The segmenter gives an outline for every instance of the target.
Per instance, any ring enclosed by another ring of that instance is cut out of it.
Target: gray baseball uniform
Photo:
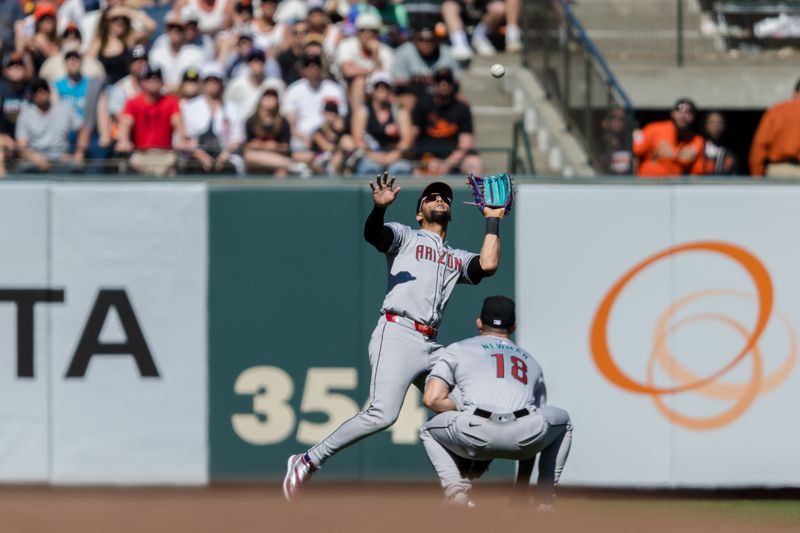
[[[475,270],[468,265],[478,258],[477,254],[451,248],[436,233],[395,223],[390,223],[382,226],[391,240],[383,251],[387,255],[388,273],[387,291],[381,310],[382,314],[369,342],[369,353],[371,368],[370,401],[367,408],[346,421],[329,436],[307,452],[314,465],[319,465],[340,450],[369,435],[391,426],[397,419],[409,385],[426,373],[438,359],[442,346],[435,340],[435,331],[424,334],[420,329],[437,328],[451,293],[457,283],[478,283],[481,277],[469,274]],[[378,223],[382,225],[382,209]]]
[[[426,379],[440,379],[452,389],[457,386],[463,395],[461,410],[441,413],[424,424],[421,430],[421,437],[430,461],[439,476],[447,497],[471,487],[471,480],[460,471],[451,453],[463,458],[483,461],[498,458],[523,460],[532,458],[540,451],[538,488],[540,499],[551,499],[570,450],[572,428],[569,416],[565,410],[546,405],[546,390],[541,368],[534,358],[511,341],[498,336],[480,335],[448,346]]]

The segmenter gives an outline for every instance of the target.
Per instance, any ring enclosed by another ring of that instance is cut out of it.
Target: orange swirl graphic
[[[798,349],[796,335],[787,318],[779,310],[774,312],[789,334],[790,344],[789,351],[782,364],[771,374],[763,376],[763,359],[758,344],[773,311],[773,286],[769,273],[763,263],[749,251],[730,243],[703,241],[675,246],[648,257],[629,270],[613,285],[600,304],[595,314],[590,333],[590,347],[593,359],[601,374],[612,383],[624,390],[652,396],[658,410],[670,421],[688,428],[699,430],[715,429],[730,423],[742,415],[760,394],[774,389],[788,377],[796,362]],[[639,382],[624,372],[613,359],[608,339],[608,323],[613,306],[627,285],[644,270],[662,259],[688,252],[714,253],[732,260],[745,270],[753,282],[756,290],[755,296],[740,291],[717,289],[696,292],[683,297],[673,303],[660,315],[655,327],[653,346],[647,366],[646,381]],[[709,321],[716,322],[731,328],[743,338],[745,344],[732,360],[707,377],[697,376],[681,364],[669,348],[667,341],[677,330],[689,324]],[[758,308],[756,323],[751,331],[736,320],[720,313],[705,313],[689,316],[670,325],[670,320],[681,309],[698,300],[716,296],[725,296],[756,301]],[[734,404],[721,414],[705,417],[697,417],[680,413],[666,404],[662,396],[690,391],[710,398],[732,400]],[[717,381],[749,356],[753,365],[748,383],[721,383]],[[656,363],[677,385],[670,387],[659,387],[654,384],[654,372]]]

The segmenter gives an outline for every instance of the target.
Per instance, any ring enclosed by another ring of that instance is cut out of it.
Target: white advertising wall
[[[0,482],[39,482],[48,480],[48,395],[46,326],[50,305],[29,303],[36,293],[48,287],[47,234],[47,196],[45,187],[38,185],[8,184],[3,186],[0,196],[0,314],[0,370]],[[21,305],[25,316],[23,329],[18,322],[18,309]],[[17,346],[20,333],[23,337],[23,346]],[[19,351],[23,351],[23,364],[19,364]]]
[[[0,187],[0,213],[0,243],[7,255],[0,265],[0,290],[9,287],[36,287],[61,296],[62,302],[35,304],[35,379],[15,376],[11,351],[16,333],[12,305],[0,301],[0,345],[2,351],[0,400],[0,480],[50,481],[54,483],[131,484],[161,483],[200,484],[207,482],[207,199],[205,184],[46,184]]]
[[[795,460],[800,424],[793,410],[800,402],[800,377],[796,368],[797,330],[800,325],[800,252],[792,236],[800,224],[800,189],[773,185],[690,186],[525,186],[520,187],[516,217],[517,294],[520,344],[534,354],[543,366],[550,403],[568,409],[575,427],[572,451],[563,478],[564,484],[615,486],[800,486],[800,461]]]

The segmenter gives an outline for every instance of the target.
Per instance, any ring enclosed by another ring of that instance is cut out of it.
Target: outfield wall
[[[0,481],[113,484],[202,484],[212,480],[276,480],[283,476],[286,457],[310,446],[358,410],[368,394],[367,346],[385,288],[385,259],[362,240],[362,224],[372,204],[369,188],[356,183],[294,182],[264,184],[4,182],[0,188],[0,400]],[[476,287],[456,288],[439,338],[445,344],[473,334],[474,318],[485,295],[512,294],[518,302],[519,342],[539,359],[546,373],[550,402],[569,409],[577,429],[563,483],[605,486],[800,486],[800,469],[792,455],[800,428],[789,410],[800,398],[796,368],[796,326],[800,321],[799,258],[788,236],[796,224],[800,187],[769,185],[636,185],[526,184],[519,187],[517,208],[502,229],[503,257],[498,274]],[[416,433],[427,416],[417,391],[410,391],[397,425],[344,451],[324,467],[325,480],[433,479]],[[449,244],[478,251],[482,239],[483,221],[459,186]],[[410,182],[386,218],[414,225],[414,203],[423,182]],[[507,478],[511,464],[493,466],[491,476]]]

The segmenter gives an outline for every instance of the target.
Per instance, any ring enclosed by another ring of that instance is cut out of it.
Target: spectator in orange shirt
[[[749,157],[750,171],[753,176],[786,177],[800,177],[800,79],[795,86],[793,97],[786,101],[777,104],[766,111],[762,117],[753,140]]]
[[[681,98],[676,103],[671,113],[671,120],[650,123],[642,130],[637,130],[634,134],[633,152],[638,161],[637,176],[645,178],[667,177],[685,175],[703,175],[703,158],[704,143],[703,138],[691,130],[696,116],[696,107],[693,101],[687,98]]]

